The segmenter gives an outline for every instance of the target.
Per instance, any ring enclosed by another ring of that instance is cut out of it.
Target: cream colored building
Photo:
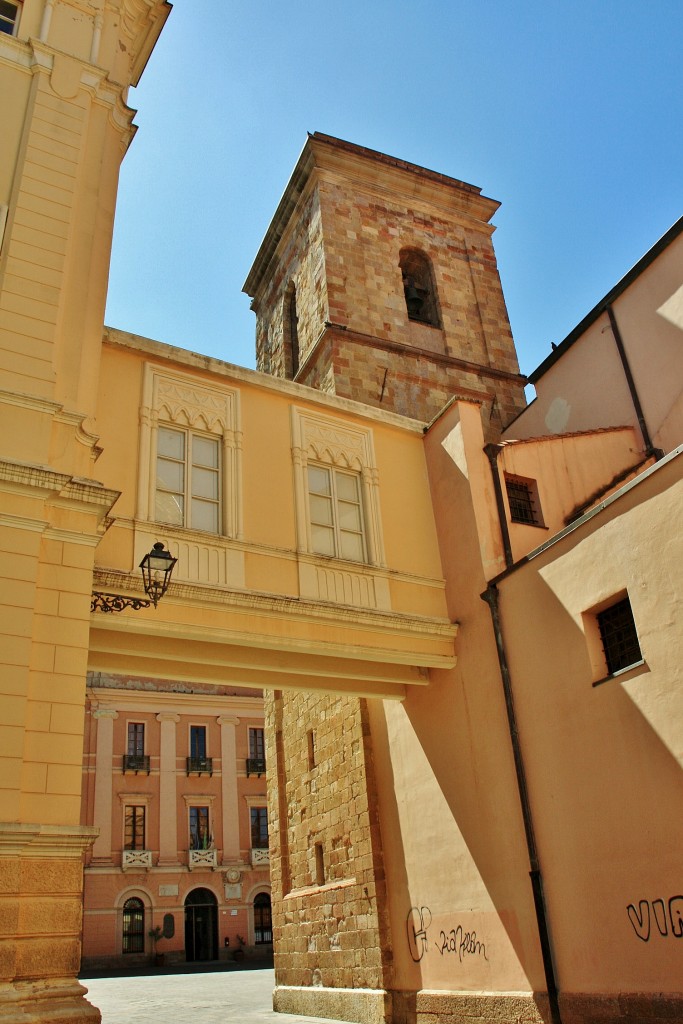
[[[7,1022],[97,1020],[76,981],[82,934],[93,957],[117,947],[138,915],[178,936],[193,882],[192,852],[215,856],[217,874],[247,870],[250,837],[231,825],[264,785],[238,776],[253,693],[263,692],[277,1008],[375,1024],[444,1024],[448,1021],[659,1022],[683,1021],[679,804],[681,792],[680,466],[680,223],[534,375],[539,397],[527,410],[491,241],[496,203],[468,184],[321,134],[310,137],[245,284],[256,310],[258,373],[102,326],[118,167],[132,132],[126,89],[137,80],[169,9],[159,0],[25,0],[0,36],[0,73],[8,125],[0,166],[0,204],[6,214],[0,254],[0,381],[3,590],[0,1013]],[[157,541],[178,558],[170,588],[157,607],[143,605],[138,565]],[[207,729],[203,760],[220,748],[220,774],[187,773],[193,726]],[[108,593],[130,608],[105,613],[92,595]],[[123,757],[149,757],[150,774],[123,770]],[[84,927],[81,916],[84,860],[88,898]]]

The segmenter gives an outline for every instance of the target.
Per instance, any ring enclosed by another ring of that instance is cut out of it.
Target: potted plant
[[[153,949],[153,962],[159,967],[164,966],[165,960],[165,954],[157,951],[157,943],[163,936],[163,929],[158,925],[148,931],[148,936],[152,939]]]

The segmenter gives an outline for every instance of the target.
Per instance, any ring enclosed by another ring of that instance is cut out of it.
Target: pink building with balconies
[[[86,966],[131,964],[155,956],[166,961],[212,961],[244,955],[269,957],[272,947],[262,699],[260,691],[91,673],[89,678],[84,751],[82,821],[101,830],[85,866],[83,961]]]

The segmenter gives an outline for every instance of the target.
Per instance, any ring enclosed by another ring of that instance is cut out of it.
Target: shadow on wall
[[[643,674],[595,687],[585,634],[557,590],[542,577],[540,564],[531,563],[501,585],[503,623],[508,641],[513,689],[546,897],[556,972],[562,994],[666,991],[678,974],[676,962],[683,925],[679,850],[683,845],[683,821],[670,810],[683,805],[683,772],[662,736],[683,710],[668,675]],[[478,595],[484,588],[469,483],[447,466],[448,507],[456,510],[444,554],[452,615],[459,620],[458,665],[451,673],[434,673],[429,689],[410,693],[403,705],[372,703],[371,718],[378,777],[393,940],[394,989],[403,990],[399,1021],[414,1022],[421,1011],[419,989],[500,992],[532,990],[540,1020],[549,1020],[520,807],[500,677],[488,610]],[[603,584],[604,564],[584,556],[580,563],[563,567],[564,579],[582,580],[587,595]],[[572,558],[586,538],[584,529],[546,559]],[[659,624],[674,626],[675,616],[665,613]],[[644,566],[658,557],[641,550]]]

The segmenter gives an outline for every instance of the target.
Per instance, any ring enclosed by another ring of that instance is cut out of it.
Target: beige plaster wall
[[[683,352],[680,323],[666,311],[682,284],[683,236],[679,235],[614,301],[613,309],[642,407],[646,424],[654,446],[670,452],[680,441],[683,433],[680,383],[683,378]],[[536,383],[537,397],[506,431],[506,438],[525,438],[629,423],[638,429],[637,420],[607,314],[603,313]]]
[[[508,442],[502,447],[497,464],[500,476],[513,557],[516,561],[563,529],[574,519],[619,486],[643,464],[638,436],[634,428],[626,427],[574,435],[553,436],[522,442]],[[533,495],[539,522],[533,525],[511,521],[505,480],[508,475],[526,480]]]
[[[494,526],[495,508],[488,466],[481,466],[483,438],[478,406],[455,405],[432,427],[425,440],[432,496],[442,539],[442,557],[448,582],[449,615],[459,622],[457,667],[449,672],[432,672],[428,691],[409,693],[401,704],[370,702],[370,715],[392,939],[394,989],[410,991],[528,993],[544,989],[521,817],[488,610],[478,595],[486,587],[480,545],[489,566],[500,558]],[[496,1012],[506,1019],[502,1001]]]
[[[677,528],[683,497],[679,456],[654,470],[595,517],[499,584],[502,620],[551,925],[551,936],[560,989],[565,997],[573,993],[672,993],[680,990],[681,879],[679,853],[683,835],[678,808],[683,796],[680,606],[681,533]],[[644,664],[594,687],[600,650],[591,611],[626,591],[631,602]]]

